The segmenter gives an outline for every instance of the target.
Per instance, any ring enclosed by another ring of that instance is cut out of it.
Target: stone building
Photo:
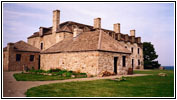
[[[129,68],[138,69],[143,69],[143,49],[141,41],[141,37],[135,37],[135,30],[130,30],[130,35],[121,33],[120,28],[120,23],[113,24],[113,30],[109,30],[101,28],[101,18],[95,18],[93,26],[83,24],[71,21],[67,21],[60,24],[60,11],[56,9],[53,13],[53,27],[40,27],[38,32],[36,32],[32,35],[28,37],[28,43],[33,46],[41,50],[40,55],[40,68],[46,70],[53,68],[57,68],[71,70],[75,71],[84,72],[90,75],[100,75],[102,72],[107,71],[118,74],[127,74]]]
[[[40,49],[37,48],[23,41],[19,41],[15,43],[8,43],[7,47],[3,48],[3,70],[6,71],[21,71],[25,68],[23,67],[28,67],[28,68],[32,69],[33,66],[35,70],[36,69],[40,68],[39,67],[39,61]]]

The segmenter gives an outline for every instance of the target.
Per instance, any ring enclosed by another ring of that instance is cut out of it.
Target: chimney
[[[14,43],[8,43],[7,46],[7,51],[12,51],[14,48]]]
[[[95,18],[94,21],[94,28],[96,29],[100,29],[101,27],[101,18]]]
[[[128,41],[128,34],[125,34],[125,41]]]
[[[130,30],[130,36],[135,36],[135,30]]]
[[[39,36],[43,36],[43,27],[40,27],[39,30]]]
[[[136,42],[135,41],[135,37],[133,35],[131,38],[132,43]]]
[[[137,42],[140,43],[141,43],[141,37],[137,37]]]
[[[73,37],[77,37],[79,34],[83,33],[83,30],[78,28],[75,28],[73,33]]]
[[[55,32],[59,29],[60,19],[60,10],[54,10],[53,13],[53,22],[52,33],[57,33]]]
[[[116,33],[120,33],[120,23],[116,23],[115,25],[114,23],[114,32]]]
[[[118,35],[118,40],[121,40],[121,34],[119,32],[118,34],[117,37]]]

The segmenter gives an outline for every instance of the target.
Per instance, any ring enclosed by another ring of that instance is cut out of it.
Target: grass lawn
[[[14,74],[15,79],[18,81],[44,81],[55,80],[59,80],[70,79],[73,77],[69,77],[55,76],[42,75],[38,74],[28,74],[16,73],[18,74]]]
[[[127,76],[126,81],[117,81],[108,79],[104,80],[99,80],[80,82],[73,82],[61,83],[57,83],[45,85],[43,85],[29,89],[28,89],[26,93],[25,93],[27,97],[173,97],[174,95],[174,75],[173,71],[161,70],[153,70],[151,71],[135,71],[135,73],[147,73],[152,74],[154,75],[146,76],[132,77],[128,77]],[[156,75],[160,72],[166,72],[168,76],[164,77]]]

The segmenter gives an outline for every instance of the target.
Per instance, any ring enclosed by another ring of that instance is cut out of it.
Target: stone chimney
[[[130,30],[130,36],[135,36],[135,30]]]
[[[53,22],[52,33],[57,33],[55,32],[59,29],[60,19],[60,10],[54,10],[53,13]]]
[[[8,43],[7,46],[7,51],[12,51],[14,48],[14,43]]]
[[[117,37],[118,35],[118,40],[121,40],[121,34],[119,32],[118,34]]]
[[[133,35],[131,38],[131,42],[134,43],[135,41],[135,37]]]
[[[43,32],[43,27],[40,27],[39,30],[39,36],[43,36],[44,30]]]
[[[137,37],[137,42],[140,43],[141,43],[141,37]]]
[[[125,41],[128,41],[128,34],[125,34]]]
[[[116,33],[120,33],[120,23],[116,23],[115,25],[114,23],[114,32]]]
[[[96,29],[100,29],[101,27],[101,18],[95,18],[94,21],[94,28]]]
[[[83,30],[78,28],[75,28],[73,33],[73,37],[77,37],[79,34],[83,33]]]

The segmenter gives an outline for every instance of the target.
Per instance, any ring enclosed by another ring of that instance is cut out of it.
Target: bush
[[[58,72],[62,70],[60,69],[51,69],[50,68],[49,73],[55,72]]]
[[[72,73],[73,72],[64,72],[66,73],[66,77],[71,77]]]

